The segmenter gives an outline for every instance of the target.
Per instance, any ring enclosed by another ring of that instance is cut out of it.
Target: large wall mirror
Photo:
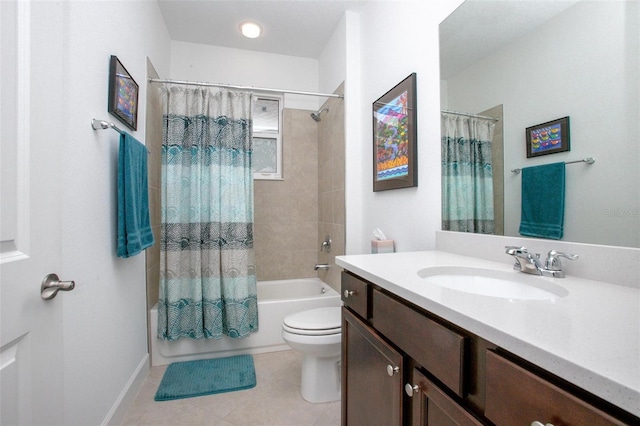
[[[631,247],[640,246],[640,1],[517,1],[467,0],[440,25],[441,107],[445,110],[481,115],[485,113],[498,117],[498,135],[503,144],[502,152],[494,153],[493,166],[498,188],[493,192],[500,198],[493,203],[498,217],[503,210],[502,222],[495,233],[519,237],[522,174],[512,173],[512,169],[563,161],[568,162],[594,157],[595,164],[579,163],[567,165],[564,228],[564,241]],[[566,116],[570,116],[571,151],[527,158],[525,128]],[[553,182],[540,182],[540,185],[553,185]]]

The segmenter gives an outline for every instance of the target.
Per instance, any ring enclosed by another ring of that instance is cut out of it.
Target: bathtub
[[[150,311],[150,329],[151,361],[153,366],[168,364],[172,362],[221,357],[233,355],[272,352],[291,349],[281,337],[281,325],[285,316],[297,312],[310,309],[324,307],[341,306],[341,300],[339,294],[331,287],[318,278],[269,281],[259,281],[257,285],[259,330],[248,337],[241,339],[233,339],[226,336],[219,340],[211,339],[195,340],[185,338],[170,342],[157,338],[157,304]]]

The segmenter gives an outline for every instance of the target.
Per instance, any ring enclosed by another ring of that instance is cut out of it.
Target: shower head
[[[320,117],[323,111],[327,111],[328,113],[329,109],[327,108],[325,108],[318,111],[310,113],[311,118],[317,122],[321,122]]]

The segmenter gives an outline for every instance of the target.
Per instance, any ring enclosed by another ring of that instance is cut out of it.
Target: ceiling
[[[308,58],[318,59],[331,36],[347,10],[359,11],[365,3],[373,1],[398,1],[394,0],[157,0],[172,40]],[[441,68],[442,78],[455,74],[508,41],[540,25],[548,19],[574,4],[577,0],[517,0],[507,1],[467,0],[440,26],[441,52],[452,52],[441,56]],[[239,27],[241,23],[250,20],[262,25],[263,35],[256,39],[248,39],[241,35]]]
[[[467,0],[440,25],[441,78],[446,79],[455,74],[507,44],[533,30],[539,27],[544,32],[543,24],[550,19],[575,4],[579,0],[519,0],[505,1]]]
[[[278,1],[264,0],[157,0],[172,40],[293,56],[317,59],[347,10],[357,11],[367,0],[282,0]],[[263,27],[263,35],[256,39],[248,39],[241,35],[239,27],[243,21],[254,21]]]

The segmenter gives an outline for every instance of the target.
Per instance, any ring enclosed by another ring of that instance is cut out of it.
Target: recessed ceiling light
[[[261,32],[261,27],[257,24],[253,22],[245,22],[241,24],[241,30],[243,35],[248,38],[256,38],[260,36]]]

